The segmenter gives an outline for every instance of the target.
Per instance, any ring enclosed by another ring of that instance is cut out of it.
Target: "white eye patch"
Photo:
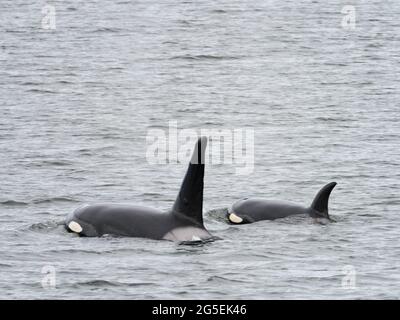
[[[232,212],[229,216],[229,220],[233,223],[239,224],[243,222],[243,219],[235,214],[233,213]]]
[[[82,232],[83,229],[82,228],[80,224],[74,221],[72,221],[68,224],[68,228],[72,231],[78,233]]]

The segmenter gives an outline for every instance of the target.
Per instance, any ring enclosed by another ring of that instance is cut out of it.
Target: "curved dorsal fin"
[[[312,209],[318,214],[319,214],[324,217],[329,218],[328,209],[328,203],[330,195],[337,183],[335,182],[331,182],[323,187],[317,194],[314,199],[311,205],[311,209]]]
[[[207,137],[201,137],[196,143],[188,169],[184,178],[179,192],[172,209],[172,213],[188,218],[198,225],[203,226],[203,215],[202,213],[203,203],[204,171],[205,167],[204,163],[205,155],[205,151],[207,143]]]

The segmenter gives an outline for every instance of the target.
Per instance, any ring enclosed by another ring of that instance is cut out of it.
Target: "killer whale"
[[[321,218],[327,219],[334,222],[334,220],[330,218],[328,211],[328,203],[331,192],[336,185],[336,182],[331,182],[323,187],[317,194],[310,206],[303,206],[284,201],[274,201],[258,198],[247,198],[240,200],[233,204],[231,208],[227,210],[226,217],[229,223],[234,224],[244,224],[251,223],[263,220],[273,220],[299,214],[307,214],[317,220]]]
[[[67,230],[87,237],[98,237],[106,234],[119,236],[148,238],[156,240],[166,240],[183,242],[188,241],[207,241],[215,238],[205,229],[203,222],[203,204],[204,172],[205,168],[204,161],[205,150],[207,143],[207,137],[200,137],[196,144],[187,171],[176,199],[171,210],[167,212],[163,212],[157,209],[131,205],[121,205],[103,204],[86,206],[79,208],[73,212],[66,218],[65,225]]]

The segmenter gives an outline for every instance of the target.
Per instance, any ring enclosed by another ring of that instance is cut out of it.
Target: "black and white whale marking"
[[[263,220],[273,220],[299,214],[307,214],[313,218],[318,219],[323,218],[332,221],[334,220],[329,217],[328,208],[328,203],[331,192],[336,185],[336,182],[331,182],[322,188],[315,197],[310,207],[298,205],[290,202],[280,201],[274,201],[257,198],[246,198],[234,203],[227,213],[227,219],[232,224],[242,224],[251,223]]]
[[[78,209],[68,216],[65,223],[68,231],[75,232],[81,236],[96,237],[107,234],[120,236],[148,238],[158,240],[185,241],[198,241],[211,240],[215,238],[204,228],[202,212],[203,204],[204,170],[205,170],[204,159],[205,150],[207,143],[207,139],[203,136],[197,142],[186,174],[175,202],[171,210],[166,213],[156,209],[138,206],[122,205],[111,205],[103,204],[87,206]]]

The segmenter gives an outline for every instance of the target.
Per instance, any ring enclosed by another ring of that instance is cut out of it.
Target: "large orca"
[[[204,170],[205,169],[204,160],[205,149],[207,144],[207,138],[201,137],[197,142],[186,174],[175,202],[171,210],[166,213],[156,209],[138,206],[122,205],[112,205],[104,204],[85,206],[76,210],[68,216],[65,223],[67,230],[79,234],[80,236],[95,237],[101,236],[106,234],[119,236],[148,238],[158,240],[167,240],[183,242],[188,241],[205,241],[215,239],[204,227],[202,211],[203,205]]]
[[[331,182],[322,188],[315,197],[311,205],[312,206],[301,206],[290,202],[282,201],[274,201],[257,198],[247,198],[240,200],[233,204],[231,208],[227,211],[226,217],[231,224],[244,224],[264,220],[273,220],[299,214],[307,214],[318,221],[321,218],[333,221],[330,217],[328,211],[328,203],[331,192],[336,185],[336,182]]]

